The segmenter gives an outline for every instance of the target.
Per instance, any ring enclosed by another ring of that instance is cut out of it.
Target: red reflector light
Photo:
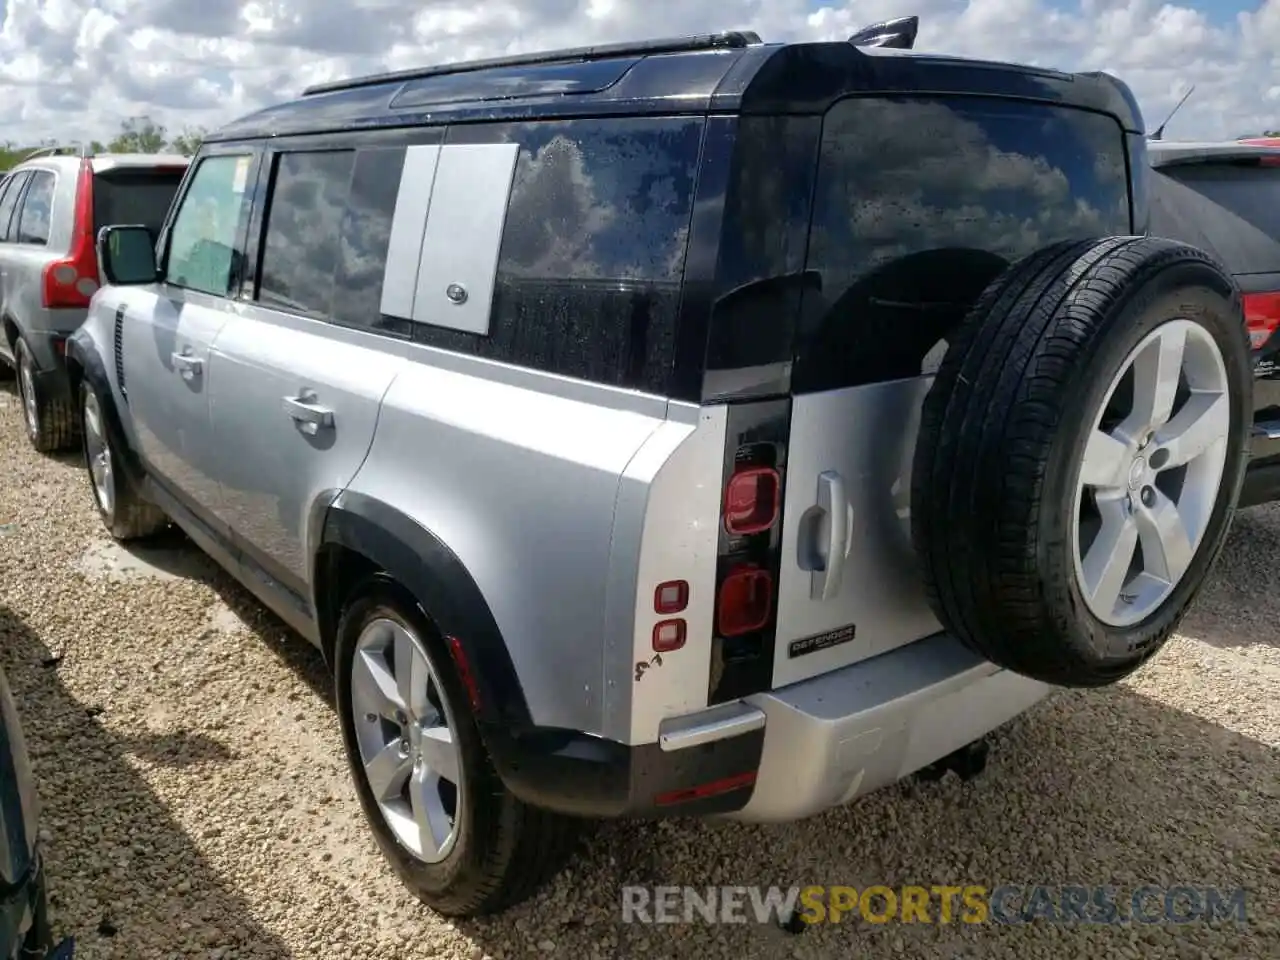
[[[668,806],[719,795],[752,786],[757,780],[757,771],[751,771],[744,773],[688,788],[666,792],[655,796],[655,804],[659,806]]]
[[[739,471],[730,478],[725,493],[724,521],[726,529],[732,535],[749,535],[769,529],[775,521],[779,512],[781,497],[781,486],[778,471],[769,467],[757,467]]]
[[[686,641],[687,628],[686,623],[682,618],[658,622],[654,627],[652,633],[652,649],[658,653],[668,653],[682,648]]]
[[[1280,293],[1259,293],[1257,294],[1245,294],[1243,298],[1244,314],[1252,348],[1258,350],[1267,343],[1280,325]]]
[[[663,582],[655,589],[654,600],[654,612],[660,615],[672,615],[682,612],[687,606],[689,594],[689,587],[685,580]]]
[[[759,630],[767,623],[770,615],[773,591],[772,577],[768,571],[754,566],[742,566],[729,573],[720,587],[717,616],[719,632],[723,637],[731,637]]]
[[[448,647],[458,669],[459,676],[467,693],[472,709],[479,711],[481,704],[481,700],[476,682],[464,649],[460,641],[455,637],[446,637]]]

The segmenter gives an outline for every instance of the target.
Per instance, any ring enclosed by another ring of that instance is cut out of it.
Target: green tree
[[[200,128],[194,128],[188,127],[171,139],[168,149],[172,152],[182,154],[189,157],[194,155],[199,149],[205,136],[205,131]]]
[[[164,127],[156,123],[146,116],[126,118],[122,123],[120,131],[106,146],[107,152],[120,153],[158,153],[165,149],[166,141],[166,132]]]

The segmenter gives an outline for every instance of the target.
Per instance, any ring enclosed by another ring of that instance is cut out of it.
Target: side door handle
[[[171,356],[174,367],[185,380],[191,380],[201,375],[203,368],[203,360],[184,351],[180,353],[175,352]]]
[[[282,399],[282,405],[288,416],[301,426],[305,434],[314,435],[321,428],[328,429],[334,427],[334,411],[317,403],[315,395],[305,390],[299,396],[293,397],[287,396]]]

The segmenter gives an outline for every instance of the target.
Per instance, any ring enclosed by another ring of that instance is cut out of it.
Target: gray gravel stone
[[[533,902],[486,922],[445,923],[404,891],[378,856],[350,787],[331,705],[331,685],[319,656],[178,536],[124,560],[106,543],[77,458],[38,457],[26,444],[12,397],[1,389],[0,474],[0,657],[20,700],[39,778],[55,926],[78,937],[83,960],[169,958],[360,960],[667,957],[683,960],[900,956],[916,960],[1142,957],[1280,958],[1280,551],[1280,507],[1240,515],[1221,563],[1174,642],[1137,676],[1111,689],[1059,694],[997,734],[987,775],[971,783],[902,784],[803,824],[755,827],[731,823],[605,824],[593,831],[581,859]],[[1112,884],[1127,890],[1146,883],[1247,887],[1252,921],[1248,926],[870,925],[853,920],[791,935],[771,924],[624,926],[618,888],[623,884],[755,884]]]

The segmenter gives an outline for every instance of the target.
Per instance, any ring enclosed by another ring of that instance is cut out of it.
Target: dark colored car
[[[44,875],[37,842],[38,808],[35,783],[13,697],[4,674],[0,669],[0,960],[68,960],[73,954],[73,944],[69,939],[54,948],[48,921]]]
[[[1231,272],[1243,295],[1244,312],[1255,360],[1254,423],[1250,465],[1239,505],[1248,507],[1280,497],[1280,334],[1280,183],[1280,139],[1271,141],[1206,143],[1151,142],[1147,148],[1153,172],[1150,194],[1150,234],[1187,242],[1213,254]]]

